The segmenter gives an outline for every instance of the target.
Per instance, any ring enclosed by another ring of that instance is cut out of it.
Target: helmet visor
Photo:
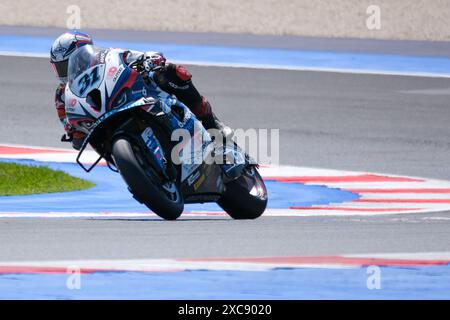
[[[56,73],[59,78],[65,78],[67,77],[68,65],[68,60],[64,60],[64,61],[57,62],[53,62],[54,69]]]

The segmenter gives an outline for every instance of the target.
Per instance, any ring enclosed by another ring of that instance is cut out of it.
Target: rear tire
[[[180,216],[184,208],[184,201],[178,186],[174,183],[167,183],[163,185],[155,179],[156,175],[151,167],[145,168],[145,163],[143,164],[138,158],[129,139],[125,137],[119,137],[113,143],[112,150],[112,154],[117,167],[121,175],[129,187],[135,198],[144,204],[156,214],[166,220],[175,220]]]
[[[256,168],[251,168],[249,172],[245,171],[241,177],[226,184],[226,190],[224,194],[217,203],[233,218],[236,219],[256,219],[262,215],[266,208],[268,199],[266,187],[264,182]]]

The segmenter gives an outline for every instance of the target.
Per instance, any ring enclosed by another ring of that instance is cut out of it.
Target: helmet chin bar
[[[53,62],[51,62],[52,68],[54,72],[56,77],[57,77],[59,81],[65,84],[67,84],[68,78],[69,77],[60,77]]]
[[[52,62],[53,67],[56,73],[59,78],[66,78],[67,80],[68,66],[68,59],[66,59],[66,60],[58,62]]]

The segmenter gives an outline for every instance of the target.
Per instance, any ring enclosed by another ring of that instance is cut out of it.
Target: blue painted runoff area
[[[10,160],[2,159],[1,162],[13,162],[28,165],[46,166],[52,169],[61,170],[73,176],[94,182],[96,186],[88,190],[70,192],[23,196],[6,196],[0,197],[0,212],[25,212],[29,213],[58,212],[131,212],[136,213],[149,211],[145,206],[140,204],[132,197],[120,175],[103,166],[98,166],[89,173],[85,173],[77,164],[67,163],[46,163],[29,160]],[[269,194],[269,201],[268,208],[287,208],[291,206],[301,206],[324,205],[331,203],[340,203],[358,199],[358,195],[351,192],[319,185],[310,186],[299,183],[288,183],[273,181],[266,181]],[[185,211],[224,211],[214,203],[208,204],[194,204],[186,205]]]
[[[260,48],[247,48],[207,45],[203,46],[197,45],[187,45],[146,42],[116,41],[95,39],[96,44],[100,46],[131,49],[143,51],[155,50],[163,52],[169,60],[202,64],[213,64],[227,66],[246,66],[291,69],[331,70],[349,72],[357,72],[384,73],[441,76],[450,77],[450,59],[441,57],[415,56],[380,54],[320,51],[303,51],[284,49]],[[0,35],[0,52],[7,53],[18,53],[47,55],[54,40],[50,37],[17,35]]]
[[[276,269],[269,271],[194,271],[145,273],[141,272],[100,272],[80,275],[80,289],[67,289],[68,274],[0,274],[0,299],[275,299],[448,299],[450,291],[450,266],[406,267],[380,267],[380,287],[373,286],[377,282],[369,280],[372,290],[366,285],[371,274],[367,274],[366,268],[340,269],[301,268],[297,269]]]

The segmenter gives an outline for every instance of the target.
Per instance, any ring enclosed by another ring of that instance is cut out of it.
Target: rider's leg
[[[158,85],[167,92],[174,95],[191,110],[202,123],[205,128],[208,129],[214,128],[222,131],[225,136],[231,133],[231,129],[222,123],[212,111],[212,108],[210,102],[198,92],[192,81],[192,75],[188,72],[184,66],[172,64],[168,64],[164,70],[159,73],[158,78]]]

